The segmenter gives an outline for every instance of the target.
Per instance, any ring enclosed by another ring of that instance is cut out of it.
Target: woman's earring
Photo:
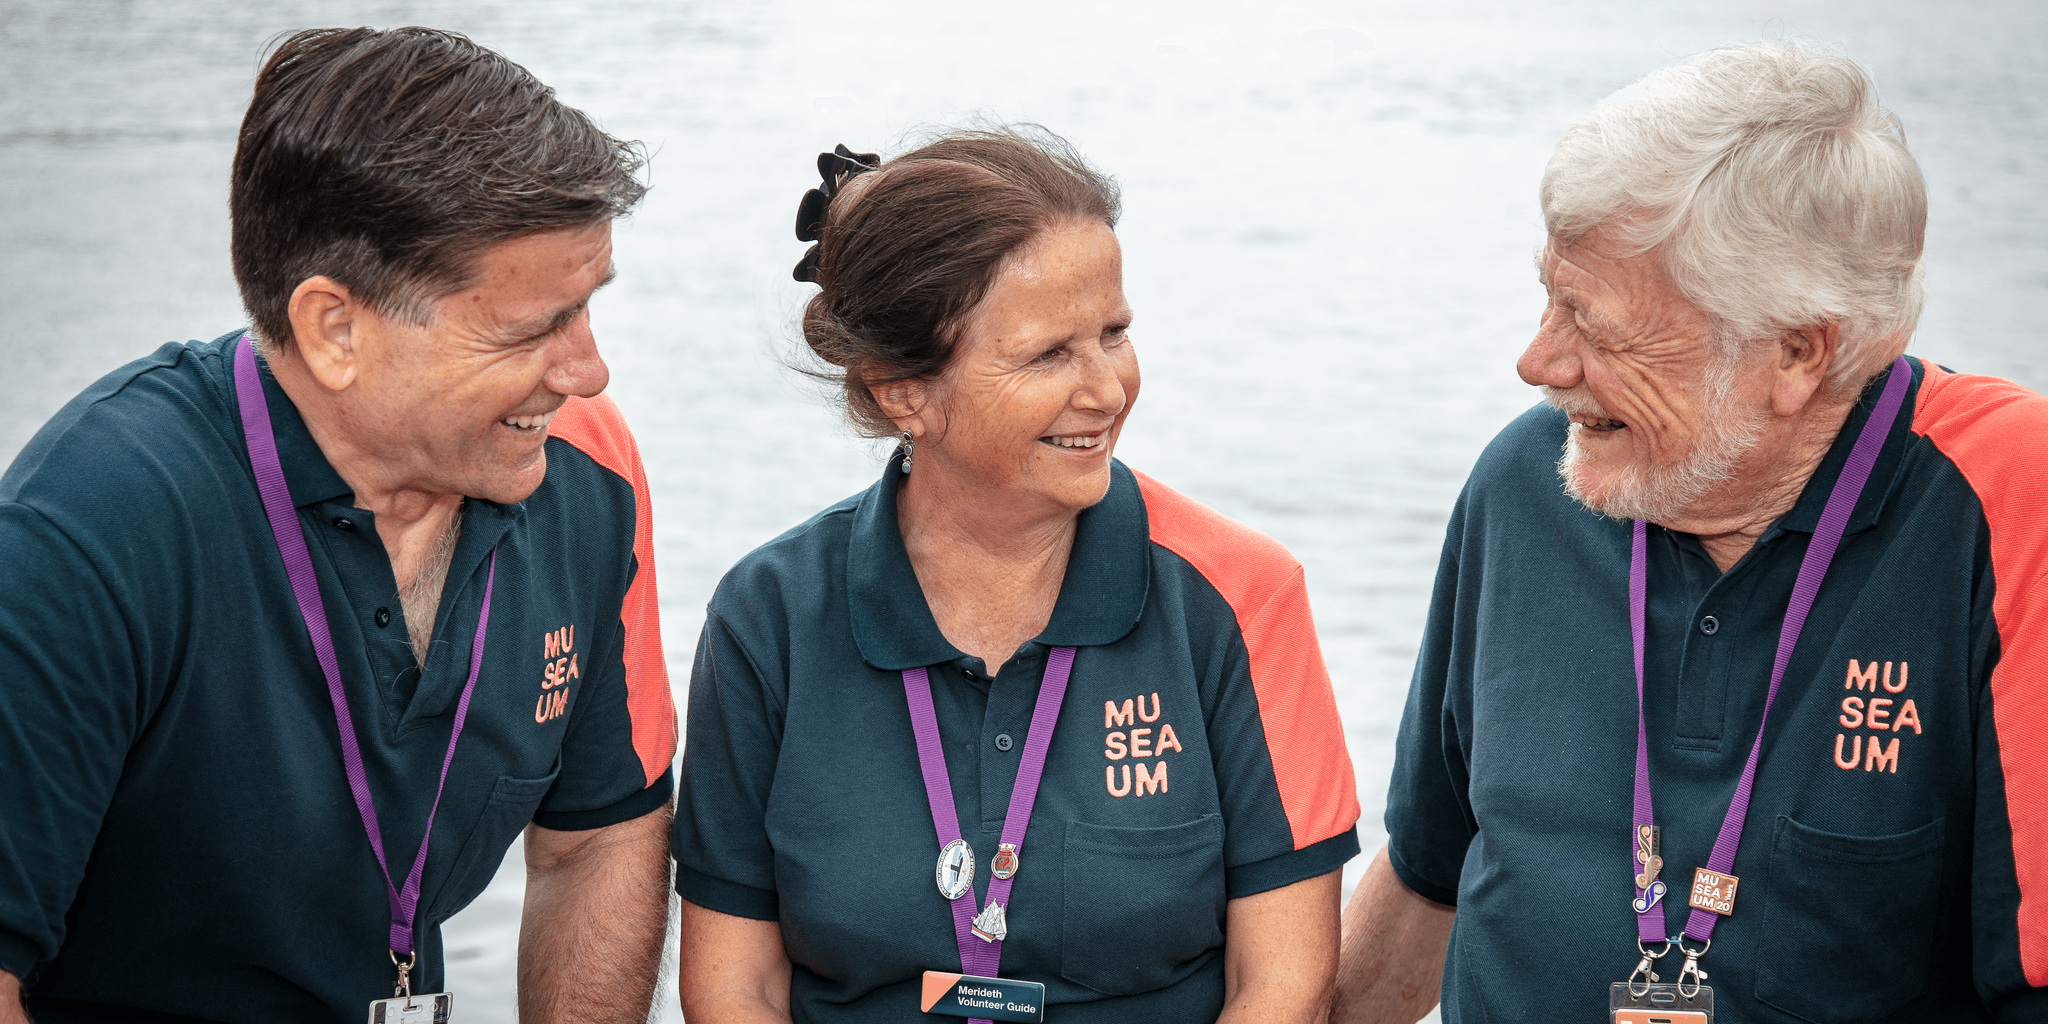
[[[908,475],[911,471],[914,442],[913,436],[908,430],[901,432],[898,450],[901,456],[901,472]]]

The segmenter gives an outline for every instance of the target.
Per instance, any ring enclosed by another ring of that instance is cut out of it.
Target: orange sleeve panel
[[[2048,399],[2011,382],[1984,376],[1952,374],[1923,360],[1924,376],[1914,411],[1912,431],[1928,438],[1957,467],[1981,503],[1988,526],[1995,587],[1993,610],[2001,652],[1989,683],[2010,827],[2010,838],[2020,896],[2017,923],[2021,964],[2029,985],[2048,986],[2048,780],[2037,768],[2048,759],[2048,622],[2048,472]]]
[[[570,397],[549,426],[550,435],[563,440],[630,483],[635,497],[634,556],[637,568],[621,605],[622,647],[633,746],[643,766],[648,785],[652,785],[671,765],[677,745],[677,721],[661,643],[648,486],[635,440],[616,405],[605,395],[590,399]]]
[[[1251,680],[1282,806],[1297,851],[1349,830],[1359,817],[1354,778],[1335,701],[1310,612],[1302,569],[1281,544],[1134,471],[1147,510],[1151,540],[1189,562],[1232,607],[1249,656]]]

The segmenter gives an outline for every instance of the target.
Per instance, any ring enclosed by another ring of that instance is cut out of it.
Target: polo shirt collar
[[[301,415],[276,380],[266,360],[259,354],[256,362],[267,405],[279,459],[294,505],[302,508],[352,496],[352,489],[332,467],[311,435]],[[241,343],[237,340],[231,343],[229,351]],[[235,424],[239,431],[239,417]]]
[[[1833,488],[1864,425],[1868,422],[1884,385],[1894,369],[1888,368],[1867,384],[1820,465],[1809,479],[1794,507],[1767,532],[1766,536],[1780,532],[1813,533]],[[1872,468],[1871,475],[1852,512],[1844,535],[1856,533],[1876,525],[1886,502],[1900,478],[1906,449],[1910,440],[1917,391],[1924,377],[1924,368],[1918,359],[1908,357],[1907,364],[1912,377],[1898,414]]]
[[[256,361],[269,412],[279,460],[294,506],[305,510],[333,502],[354,502],[353,489],[328,462],[292,401],[277,382],[266,360],[259,355]],[[471,554],[477,562],[524,516],[525,502],[505,506],[484,499],[465,497],[463,504],[463,533],[457,548],[457,567],[468,564]],[[239,408],[237,404],[236,432],[240,431]],[[229,359],[230,374],[234,363]]]
[[[1149,522],[1134,476],[1119,461],[1111,460],[1111,483],[1103,500],[1078,514],[1074,544],[1051,619],[1034,642],[1047,647],[1080,647],[1110,644],[1130,633],[1142,615],[1150,581]],[[941,634],[909,562],[898,523],[896,498],[903,474],[893,457],[877,482],[861,498],[855,510],[848,554],[848,586],[854,638],[864,660],[877,669],[895,671],[948,663],[965,656]]]

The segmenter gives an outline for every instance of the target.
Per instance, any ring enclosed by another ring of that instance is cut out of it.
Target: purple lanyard
[[[1795,645],[1856,504],[1902,405],[1912,371],[1903,355],[1892,364],[1889,377],[1830,492],[1798,572],[1781,631],[1763,713],[1753,745],[1709,857],[1707,870],[1723,874],[1730,872],[1744,826],[1768,716]],[[1634,520],[1629,589],[1630,615],[1639,711],[1633,806],[1636,835],[1654,822],[1648,772],[1646,731],[1642,712],[1647,578],[1645,521]],[[1666,941],[1664,912],[1642,887],[1637,887],[1639,942],[1649,943]],[[1719,916],[1711,911],[1693,908],[1682,935],[1708,944]]]
[[[1050,651],[999,841],[1014,852],[1020,850],[1042,777],[1049,746],[1071,672],[1076,648],[1060,647]],[[961,839],[947,768],[943,755],[927,670],[921,667],[904,671],[902,675],[934,828],[941,848]],[[950,900],[963,972],[991,978],[997,976],[1003,940],[981,941],[972,935],[973,891],[971,884],[960,898]],[[988,886],[988,904],[1007,907],[1013,878],[995,877]]]
[[[243,431],[262,502],[304,622],[326,681],[341,743],[344,770],[363,825],[386,882],[390,913],[389,949],[397,956],[414,954],[414,924],[432,824],[480,669],[495,572],[494,546],[471,656],[468,680],[459,699],[436,793],[415,859],[401,889],[394,888],[354,726],[340,678],[330,627],[318,587],[317,578],[281,466],[252,347],[246,334],[236,343],[235,374]]]

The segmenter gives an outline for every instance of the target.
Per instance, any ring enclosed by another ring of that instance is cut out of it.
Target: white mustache
[[[1545,403],[1569,415],[1583,415],[1608,419],[1612,418],[1588,390],[1582,388],[1564,389],[1544,385],[1539,388]]]

